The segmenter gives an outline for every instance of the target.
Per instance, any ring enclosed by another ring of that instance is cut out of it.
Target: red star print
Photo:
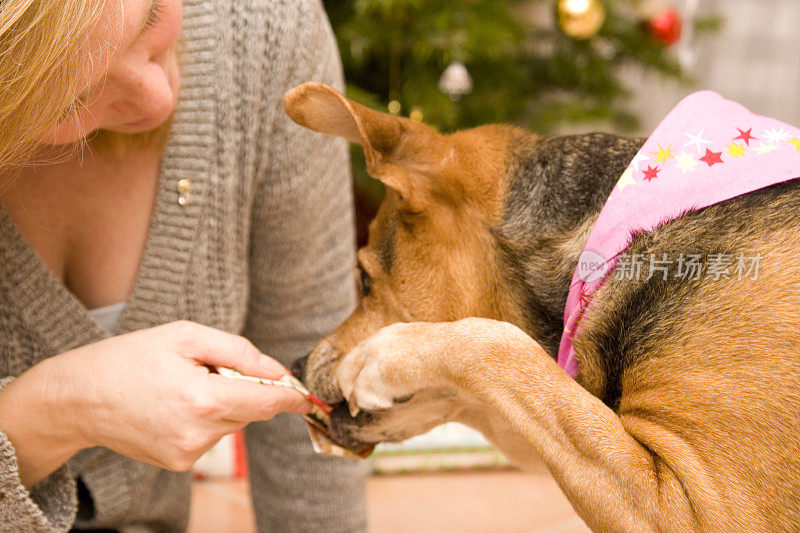
[[[648,167],[643,173],[644,175],[643,179],[649,182],[658,177],[658,172],[661,170],[657,166],[652,168],[649,164]]]
[[[744,131],[738,127],[736,128],[741,134],[733,139],[734,140],[742,139],[749,147],[749,140],[757,140],[759,139],[751,135],[752,127],[746,131]]]
[[[578,302],[581,307],[585,307],[588,303],[591,297],[586,288],[585,287],[581,289],[581,290],[578,297]]]
[[[710,167],[717,163],[723,163],[721,156],[722,152],[713,152],[707,148],[704,156],[698,159],[701,161],[705,161],[709,167]]]

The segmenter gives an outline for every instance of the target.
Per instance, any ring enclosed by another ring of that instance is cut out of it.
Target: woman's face
[[[76,120],[65,119],[56,128],[52,137],[52,144],[66,144],[76,142],[97,129],[103,129],[121,133],[140,133],[153,129],[163,123],[170,115],[177,100],[179,81],[175,45],[182,21],[181,0],[120,0],[109,3],[98,26],[90,38],[90,47],[93,51],[93,61],[86,78],[87,89],[81,94]]]

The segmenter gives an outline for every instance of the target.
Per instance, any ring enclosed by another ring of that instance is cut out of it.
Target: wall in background
[[[641,87],[635,95],[636,108],[642,119],[642,134],[646,135],[681,98],[693,90],[712,89],[730,99],[738,101],[756,113],[773,117],[793,125],[800,124],[800,32],[797,25],[800,20],[800,0],[701,0],[701,10],[715,10],[725,18],[724,28],[717,34],[707,38],[696,47],[697,60],[690,72],[698,82],[692,87],[678,86],[672,83],[666,84],[655,78],[644,79],[640,74],[631,73],[631,86]]]

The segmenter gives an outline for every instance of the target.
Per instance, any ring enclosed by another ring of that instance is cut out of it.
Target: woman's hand
[[[247,339],[189,322],[176,322],[111,338],[66,352],[39,363],[20,376],[0,393],[0,426],[16,449],[23,484],[30,487],[62,464],[81,448],[103,446],[128,457],[170,470],[185,471],[224,435],[235,431],[252,421],[269,419],[279,412],[306,413],[311,407],[302,395],[291,389],[229,379],[210,372],[206,365],[235,368],[246,375],[276,379],[288,372],[281,364],[260,353]]]

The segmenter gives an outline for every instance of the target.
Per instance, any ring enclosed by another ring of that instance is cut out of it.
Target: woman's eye
[[[363,268],[359,268],[360,273],[360,277],[361,297],[363,298],[369,296],[371,291],[371,281],[369,276]]]

